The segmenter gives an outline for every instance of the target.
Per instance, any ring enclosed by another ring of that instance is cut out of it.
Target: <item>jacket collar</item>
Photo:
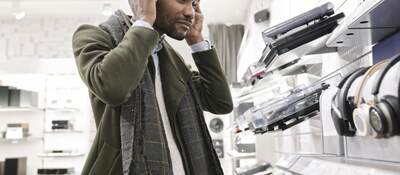
[[[191,77],[191,72],[185,64],[182,57],[172,48],[163,37],[160,41],[162,45],[162,49],[157,52],[159,59],[160,74],[162,82],[163,91],[165,103],[168,115],[170,119],[174,119],[180,104],[181,100],[184,95],[186,91],[186,83]],[[119,16],[121,21],[125,22],[128,26],[132,25],[131,17],[125,14],[122,10],[119,10],[115,13]]]
[[[184,63],[182,58],[179,54],[175,52],[173,48],[164,40],[163,43],[163,48],[158,53],[161,78],[165,103],[168,115],[172,119],[171,117],[175,117],[180,104],[181,100],[184,95],[186,91],[186,83],[191,77],[191,72]]]

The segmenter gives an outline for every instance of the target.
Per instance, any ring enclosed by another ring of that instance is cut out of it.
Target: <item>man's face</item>
[[[161,32],[166,34],[171,37],[178,40],[182,40],[184,39],[192,24],[194,17],[194,10],[193,5],[196,5],[194,0],[158,0],[157,5],[157,16],[154,25],[155,28]]]

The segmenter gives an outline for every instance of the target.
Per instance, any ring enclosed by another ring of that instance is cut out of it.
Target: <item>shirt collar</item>
[[[164,34],[162,34],[159,39],[156,46],[155,47],[152,51],[152,54],[155,54],[160,51],[163,47],[163,45],[162,44],[164,40],[166,35]]]

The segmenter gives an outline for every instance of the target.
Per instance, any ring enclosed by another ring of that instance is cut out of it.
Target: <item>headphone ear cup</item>
[[[337,102],[338,98],[337,93],[333,98],[331,105],[331,117],[332,117],[335,128],[338,134],[342,136],[354,136],[355,134],[355,132],[354,127],[349,126],[349,123],[344,120],[343,118],[343,114],[339,108],[338,107]]]
[[[393,130],[392,134],[399,134],[400,130],[399,115],[400,114],[399,103],[397,97],[391,95],[387,95],[383,97],[381,101],[386,104],[389,115],[388,118],[392,121],[388,124],[391,125],[392,125]]]
[[[388,125],[388,121],[385,112],[382,111],[387,109],[386,108],[382,102],[380,102],[377,104],[372,106],[369,111],[369,120],[371,127],[375,130],[378,135],[376,136],[379,138],[385,136],[389,132]]]
[[[370,136],[375,137],[377,136],[375,130],[374,132],[370,124],[369,113],[371,106],[370,106],[366,104],[362,104],[355,108],[353,112],[353,117],[354,123],[357,129],[357,135],[362,136]]]

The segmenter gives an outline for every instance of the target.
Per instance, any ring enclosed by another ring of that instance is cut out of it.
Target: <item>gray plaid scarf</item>
[[[121,130],[121,143],[122,165],[124,175],[173,175],[172,166],[167,142],[155,93],[154,84],[148,68],[138,86],[131,94],[130,99],[121,106],[120,126]],[[218,159],[212,145],[212,141],[207,129],[198,95],[191,79],[186,84],[186,92],[180,103],[177,114],[170,122],[176,124],[176,131],[173,131],[175,136],[180,135],[180,142],[177,140],[183,159],[186,175],[224,175]],[[123,12],[119,10],[107,21],[99,26],[112,35],[116,43],[120,42],[131,24],[127,17]]]

